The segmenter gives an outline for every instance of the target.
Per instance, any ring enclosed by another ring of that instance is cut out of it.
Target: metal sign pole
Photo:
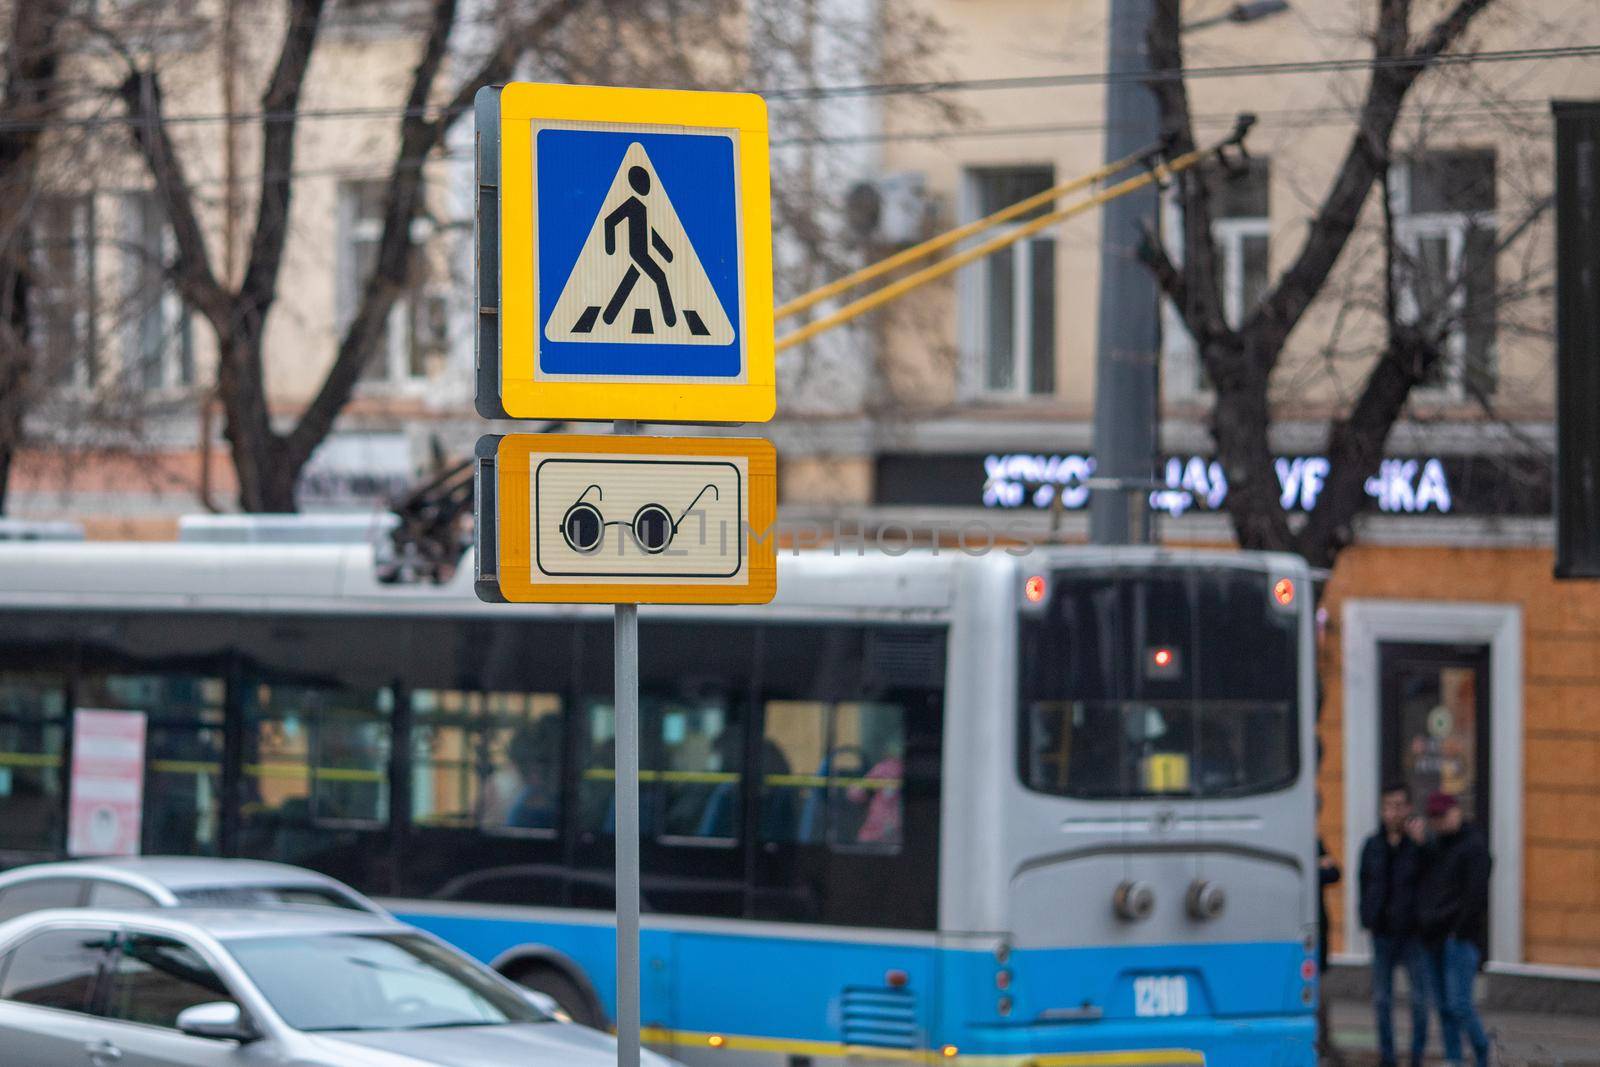
[[[640,985],[641,963],[640,936],[640,855],[638,605],[618,603],[614,607],[615,802],[616,806],[615,844],[616,980],[618,1067],[638,1067],[640,1060]],[[632,421],[618,421],[613,429],[616,434],[633,434],[637,428]]]

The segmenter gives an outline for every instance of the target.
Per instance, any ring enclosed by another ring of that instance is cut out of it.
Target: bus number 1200
[[[1140,1017],[1165,1017],[1186,1015],[1188,1008],[1188,990],[1186,977],[1180,976],[1149,976],[1136,978],[1134,982],[1135,1014]]]

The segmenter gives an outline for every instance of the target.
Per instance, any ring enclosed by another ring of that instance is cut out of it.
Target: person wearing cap
[[[1397,1067],[1392,1011],[1394,971],[1403,966],[1411,987],[1410,1065],[1422,1066],[1427,1040],[1429,995],[1427,956],[1417,935],[1417,889],[1421,872],[1424,829],[1421,819],[1414,814],[1406,783],[1388,783],[1381,794],[1381,826],[1362,846],[1359,868],[1360,923],[1371,935],[1373,1000],[1379,1041],[1380,1067]]]
[[[1429,957],[1431,990],[1439,1010],[1447,1061],[1454,1067],[1464,1063],[1460,1039],[1464,1030],[1479,1067],[1488,1067],[1489,1042],[1474,1005],[1473,985],[1486,951],[1489,885],[1491,858],[1478,828],[1466,822],[1457,795],[1439,790],[1430,796],[1425,807],[1433,837],[1425,852],[1417,897],[1417,925]]]

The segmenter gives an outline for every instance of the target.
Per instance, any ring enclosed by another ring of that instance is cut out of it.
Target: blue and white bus
[[[806,1065],[951,1061],[987,1065],[1199,1064],[1280,1067],[1313,1065],[1317,874],[1314,824],[1313,635],[1307,570],[1290,556],[1049,547],[1024,554],[784,557],[777,601],[762,609],[645,609],[641,629],[644,911],[643,1010],[649,1042],[690,1064]],[[142,843],[145,853],[249,856],[309,866],[341,878],[599,1026],[611,1019],[613,982],[611,622],[607,610],[479,604],[466,566],[445,586],[382,585],[367,546],[34,544],[0,546],[0,867],[62,855],[65,846],[73,709],[137,710],[148,718]]]

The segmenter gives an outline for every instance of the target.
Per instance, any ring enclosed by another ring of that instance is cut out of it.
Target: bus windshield
[[[1270,575],[1260,571],[1222,568],[1172,569],[1114,571],[1059,571],[1052,578],[1050,600],[1043,614],[1023,617],[1020,632],[1021,776],[1033,790],[1081,799],[1114,799],[1167,796],[1226,797],[1266,792],[1292,784],[1298,772],[1298,614],[1273,602]]]

